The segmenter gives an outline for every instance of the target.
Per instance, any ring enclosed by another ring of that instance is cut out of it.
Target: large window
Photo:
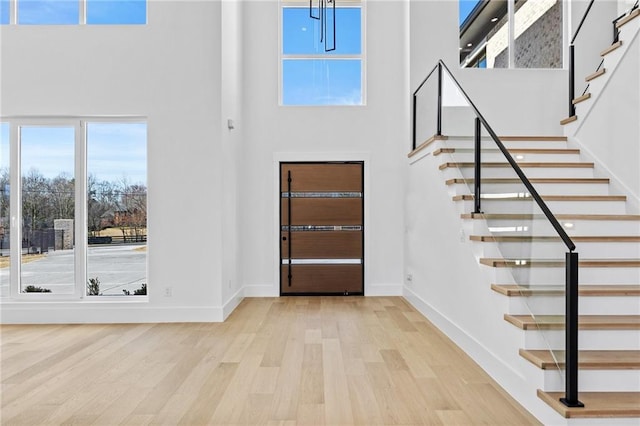
[[[138,121],[92,121],[48,120],[22,120],[3,124],[1,130],[2,154],[0,167],[2,190],[0,210],[0,296],[17,298],[76,298],[88,296],[138,296],[147,294],[147,230],[146,123]],[[8,217],[19,217],[18,222]]]
[[[472,0],[459,0],[459,12],[460,38],[459,43],[460,63],[462,67],[493,68],[563,68],[563,0],[492,0],[488,1]]]
[[[335,38],[333,32],[333,7],[326,9],[326,32],[320,20],[311,18],[311,14],[317,16],[320,12],[316,9],[310,11],[308,2],[299,3],[292,1],[284,0],[282,4],[281,53],[281,105],[362,105],[364,101],[363,30],[363,10],[360,2],[351,0],[338,2],[335,11]]]
[[[147,0],[0,0],[0,24],[39,25],[70,25],[87,24],[128,25],[145,24],[147,19]]]

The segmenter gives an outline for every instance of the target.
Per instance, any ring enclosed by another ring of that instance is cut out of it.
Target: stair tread
[[[578,322],[579,329],[584,330],[636,330],[640,329],[640,315],[579,315]],[[520,315],[504,314],[504,319],[519,328],[525,330],[534,330],[538,329],[553,330],[559,330],[564,329],[565,319],[565,315],[537,315],[534,317],[531,315]]]
[[[578,117],[576,116],[578,115],[574,115],[569,117],[568,117],[560,121],[560,122],[561,125],[565,125],[570,123],[576,121]]]
[[[516,235],[512,236],[473,235],[469,236],[471,241],[488,242],[536,242],[557,241],[561,240],[559,236],[520,236]],[[571,239],[575,242],[635,242],[640,242],[640,236],[632,236],[627,235],[623,236],[571,236]]]
[[[605,74],[606,72],[606,68],[601,68],[601,69],[589,75],[585,78],[585,82],[589,82]]]
[[[547,218],[542,214],[530,214],[526,213],[522,214],[518,213],[463,213],[460,218],[467,219],[503,220],[512,220],[510,219],[521,220],[545,219]],[[559,220],[607,220],[630,221],[636,221],[640,220],[640,215],[629,215],[625,214],[619,215],[615,214],[611,215],[607,214],[558,214],[554,216]]]
[[[573,408],[565,406],[558,400],[564,396],[564,392],[546,392],[538,389],[537,393],[538,397],[544,401],[560,414],[566,418],[584,418],[595,417],[599,418],[614,417],[640,417],[640,392],[580,392],[578,398],[586,406]]]
[[[631,21],[637,17],[640,16],[640,9],[636,9],[630,14],[626,17],[620,20],[616,25],[617,28],[619,28]]]
[[[528,286],[513,284],[491,284],[492,290],[509,297],[530,296],[542,296],[565,295],[565,285],[538,285]],[[579,296],[591,297],[608,296],[640,296],[640,285],[598,285],[593,284],[589,285],[579,285]]]
[[[605,49],[600,53],[600,56],[605,56],[609,53],[615,50],[621,46],[622,44],[622,40],[620,40],[615,43],[614,43]]]
[[[640,369],[640,350],[580,350],[578,353],[578,363],[579,369],[598,369],[602,370],[625,369]],[[556,369],[565,367],[565,350],[559,350],[554,351],[546,350],[542,350],[520,349],[518,354],[536,366],[541,369]]]
[[[524,168],[594,168],[594,162],[518,162],[519,167]],[[475,166],[474,162],[447,162],[440,165],[438,169],[443,170],[450,167],[466,168]],[[482,162],[480,167],[487,168],[508,168],[512,167],[510,163],[506,162]]]
[[[565,261],[560,259],[516,259],[494,258],[479,258],[480,264],[492,267],[556,267],[565,265]],[[611,268],[618,267],[640,267],[640,259],[579,259],[579,267],[607,267]]]
[[[542,199],[546,201],[626,201],[626,196],[622,195],[541,195]],[[523,197],[525,196],[510,196],[500,197],[494,195],[500,195],[502,194],[484,194],[480,199],[487,201],[491,200],[500,201],[529,201],[533,200],[531,196]],[[460,194],[452,197],[453,201],[475,200],[475,196],[472,194]],[[495,196],[486,196],[488,195],[493,195]]]
[[[569,183],[592,184],[598,183],[599,184],[610,184],[610,178],[529,178],[530,183],[542,183],[565,184]],[[494,183],[503,184],[518,183],[523,182],[518,178],[482,178],[480,183]],[[446,185],[459,184],[472,184],[475,180],[472,178],[454,178],[446,180]]]
[[[575,105],[582,102],[587,100],[591,98],[591,93],[587,93],[583,95],[572,100],[572,103]]]

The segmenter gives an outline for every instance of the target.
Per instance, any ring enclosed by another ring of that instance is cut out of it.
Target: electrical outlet
[[[172,297],[172,287],[165,287],[164,296],[167,297]]]
[[[466,242],[466,238],[465,231],[462,229],[460,229],[459,232],[459,238],[461,243],[465,243]]]
[[[412,274],[407,274],[406,279],[407,282],[410,283],[413,281],[413,277]]]

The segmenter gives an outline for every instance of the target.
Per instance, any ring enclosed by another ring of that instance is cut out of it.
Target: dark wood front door
[[[364,265],[363,246],[364,224],[363,212],[364,208],[363,162],[349,162],[345,163],[280,163],[281,197],[280,220],[280,287],[282,295],[299,294],[364,294]]]

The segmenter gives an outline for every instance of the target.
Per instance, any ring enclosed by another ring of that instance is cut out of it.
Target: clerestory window
[[[311,3],[281,0],[281,105],[361,105],[365,104],[363,42],[364,38],[363,23],[363,6],[360,1],[350,0],[340,0],[335,3],[327,1],[326,8],[320,8],[317,0]],[[319,18],[322,13],[322,20],[311,17]],[[333,30],[335,23],[335,34]]]
[[[77,25],[81,24],[98,25],[134,25],[147,24],[147,0],[0,0],[0,24],[37,25]]]

